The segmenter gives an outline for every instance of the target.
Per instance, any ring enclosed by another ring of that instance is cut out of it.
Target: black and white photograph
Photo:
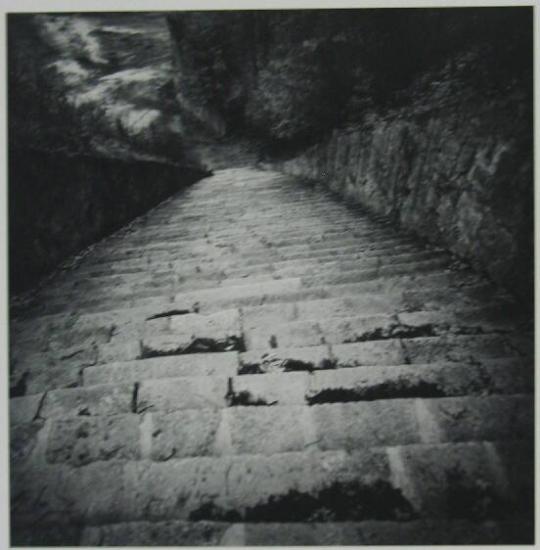
[[[534,83],[536,4],[514,2],[362,3],[321,7],[277,4],[176,6],[130,9],[113,1],[107,9],[57,9],[52,0],[21,9],[12,1],[5,12],[5,259],[6,481],[6,536],[10,547],[220,546],[534,545],[535,537]]]

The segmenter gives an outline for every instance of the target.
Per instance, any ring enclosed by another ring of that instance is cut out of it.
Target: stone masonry
[[[172,197],[91,249],[81,260],[59,272],[35,296],[31,304],[12,312],[10,331],[11,520],[13,545],[240,545],[530,543],[533,539],[533,374],[532,323],[507,293],[461,266],[442,250],[424,246],[396,231],[384,218],[369,217],[358,207],[348,208],[324,188],[282,174],[240,168],[221,170]]]

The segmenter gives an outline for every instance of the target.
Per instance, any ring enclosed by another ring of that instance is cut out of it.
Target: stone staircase
[[[277,173],[241,168],[220,171],[166,201],[109,238],[51,279],[25,307],[11,313],[10,411],[12,545],[303,545],[533,543],[533,380],[534,371],[532,322],[506,293],[461,266],[441,250],[425,248],[398,233],[386,220],[370,218],[360,208],[347,208],[323,188]]]

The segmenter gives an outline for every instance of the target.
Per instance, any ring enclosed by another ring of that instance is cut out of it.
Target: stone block
[[[343,449],[351,451],[358,449],[373,447],[406,445],[420,442],[419,426],[416,417],[414,404],[413,400],[383,400],[363,403],[340,403],[317,405],[312,407],[318,445],[321,450],[334,450]]]
[[[432,399],[424,400],[425,405],[433,416],[444,436],[445,441],[490,441],[520,439],[533,439],[533,427],[534,405],[532,396],[512,396],[471,397]]]
[[[131,384],[120,385],[102,385],[85,388],[78,388],[54,390],[47,393],[39,415],[44,418],[56,418],[68,416],[102,416],[131,413],[134,388]]]
[[[327,369],[333,366],[330,353],[327,346],[311,346],[300,348],[280,348],[269,350],[252,350],[241,354],[240,357],[241,364],[240,373],[270,372],[305,371],[310,371],[320,369]]]
[[[213,546],[218,546],[228,526],[226,523],[177,521],[170,521],[150,521],[128,522],[106,525],[85,527],[81,537],[81,546]]]
[[[404,350],[400,343],[397,339],[337,345],[332,346],[332,355],[336,362],[336,367],[353,367],[367,365],[397,365],[407,363]]]
[[[160,411],[165,412],[188,409],[221,408],[226,405],[227,377],[215,377],[201,376],[169,379],[151,380],[143,381],[138,391],[137,412],[149,411],[154,412]]]
[[[142,354],[146,357],[157,355],[227,351],[237,350],[242,347],[242,335],[240,327],[239,314],[237,310],[228,310],[209,315],[195,314],[180,315],[146,321],[144,332]]]
[[[68,463],[74,466],[80,466],[97,461],[139,459],[141,455],[139,429],[140,417],[136,415],[120,415],[104,417],[70,418],[53,421],[49,434],[46,453],[47,459],[50,463]]]
[[[222,352],[224,353],[188,354],[178,356],[162,357],[133,361],[119,362],[93,367],[88,367],[84,370],[83,377],[85,386],[108,383],[128,383],[152,379],[169,378],[191,376],[235,376],[239,361],[237,352]]]
[[[257,454],[268,455],[277,453],[303,450],[305,443],[305,431],[303,424],[302,415],[306,414],[304,406],[277,406],[275,407],[231,407],[229,419],[232,448],[235,454]]]
[[[151,459],[158,461],[165,461],[175,458],[180,458],[200,456],[209,456],[215,454],[215,443],[217,431],[221,420],[220,412],[212,409],[189,409],[166,414],[152,413],[149,427],[151,440]]]
[[[38,411],[43,398],[43,394],[35,394],[19,397],[9,399],[9,421],[10,425],[21,424],[32,422]]]
[[[290,372],[285,374],[279,373],[272,373],[260,375],[246,375],[237,377],[233,379],[233,389],[235,402],[239,405],[245,404],[276,405],[304,404],[304,397],[306,392],[309,374],[305,372]]]

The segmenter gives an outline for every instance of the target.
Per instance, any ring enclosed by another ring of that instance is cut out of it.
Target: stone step
[[[510,393],[514,390],[521,391],[531,391],[531,371],[523,368],[521,372],[511,371],[517,378],[507,387],[503,386],[509,379],[508,371],[494,363],[474,369],[469,367],[472,372],[458,379],[467,367],[446,365],[424,366],[417,369],[402,367],[392,367],[387,370],[362,372],[357,369],[348,369],[340,371],[323,371],[311,376],[307,372],[271,373],[260,375],[246,375],[236,378],[214,377],[210,379],[204,377],[151,380],[143,381],[138,388],[137,401],[137,410],[163,410],[168,411],[192,408],[220,407],[242,405],[260,407],[280,405],[294,405],[368,401],[380,399],[389,399],[455,396],[471,394],[486,395],[492,393]],[[182,388],[189,389],[191,395],[186,395]],[[404,379],[403,374],[410,375],[410,379]]]
[[[286,321],[276,324],[275,319],[266,319],[259,314],[255,319],[249,316],[249,312],[244,314],[244,341],[247,349],[284,348],[319,345],[324,343],[333,344],[349,343],[373,340],[384,340],[394,338],[412,338],[422,336],[432,336],[501,333],[511,333],[517,330],[517,316],[520,312],[510,306],[502,304],[487,307],[407,312],[407,311],[391,314],[352,316],[343,315],[336,319],[329,315],[314,316],[312,320],[302,320]],[[299,307],[292,312],[299,314]]]
[[[361,311],[363,315],[423,310],[428,311],[480,305],[488,302],[509,308],[509,312],[514,310],[511,300],[492,285],[484,283],[453,290],[444,286],[445,278],[440,288],[430,288],[425,277],[419,284],[420,290],[405,290],[394,288],[382,293],[367,292],[363,294],[357,293],[345,297],[314,299],[295,302],[280,302],[259,306],[243,307],[243,322],[246,327],[256,327],[258,322],[279,322],[295,320],[301,318],[307,320],[322,317],[349,317]],[[38,342],[40,348],[53,340],[58,341],[59,337],[70,342],[68,346],[102,331],[108,333],[137,319],[141,321],[155,314],[163,313],[163,302],[159,301],[146,307],[119,309],[104,312],[88,313],[75,312],[70,315],[63,313],[20,319],[12,318],[10,325],[10,337],[13,343],[24,344],[25,349]]]
[[[212,247],[227,246],[231,244],[241,245],[244,250],[253,247],[279,247],[308,246],[326,248],[338,246],[342,243],[346,246],[367,242],[372,242],[377,239],[383,240],[392,238],[398,240],[408,240],[391,228],[372,224],[358,227],[353,230],[347,228],[339,231],[334,228],[332,232],[317,233],[315,227],[315,235],[311,232],[307,233],[304,227],[300,227],[295,231],[293,227],[289,232],[279,231],[242,231],[238,228],[236,233],[225,233],[209,229],[201,234],[194,234],[192,239],[181,234],[171,232],[162,234],[157,232],[153,235],[148,235],[146,231],[133,232],[116,240],[107,241],[107,250],[116,248],[125,253],[137,250],[175,250],[201,246]],[[96,251],[99,258],[99,251]]]
[[[375,223],[359,219],[355,223],[345,222],[335,225],[321,227],[320,223],[307,224],[292,220],[286,229],[272,224],[254,226],[249,232],[250,237],[262,239],[263,241],[276,239],[293,244],[305,244],[322,240],[341,238],[361,237],[368,231],[385,228],[395,237],[400,237],[389,223]],[[233,241],[243,237],[246,233],[245,229],[227,226],[220,229],[212,222],[200,227],[187,226],[183,223],[175,225],[169,221],[166,225],[160,224],[154,229],[147,225],[135,229],[124,235],[120,232],[112,236],[110,242],[117,243],[125,242],[131,244],[154,244],[160,241],[185,245],[201,239],[201,235],[215,242]]]
[[[213,407],[218,408],[237,404],[256,405],[320,404],[324,403],[370,401],[380,399],[423,398],[532,392],[533,385],[533,370],[530,363],[523,362],[518,358],[485,358],[474,365],[465,361],[443,361],[429,363],[362,366],[339,368],[354,362],[344,363],[319,349],[313,349],[311,354],[289,352],[284,356],[264,355],[258,363],[245,360],[239,367],[233,354],[207,354],[200,354],[201,362],[189,355],[174,361],[170,357],[85,368],[82,382],[85,386],[51,390],[46,394],[28,395],[10,400],[11,412],[14,421],[48,415],[101,415],[118,414],[136,410],[169,410]]]
[[[152,357],[163,355],[175,355],[193,353],[233,351],[233,350],[243,351],[244,345],[239,310],[231,309],[208,315],[192,313],[150,319],[145,322],[144,330],[141,342],[141,358]]]
[[[115,310],[107,312],[70,315],[54,315],[37,317],[31,322],[17,323],[29,329],[11,335],[12,350],[11,354],[12,370],[21,373],[27,370],[32,371],[41,364],[49,369],[59,366],[74,367],[73,372],[63,369],[58,371],[69,375],[71,382],[76,381],[77,373],[75,369],[89,364],[134,359],[140,355],[140,345],[146,320],[151,317],[167,316],[195,310],[197,302],[191,293],[193,301],[185,300],[183,304],[151,299],[146,306]],[[238,298],[233,295],[222,297],[221,301],[198,302],[202,312],[222,311],[226,305],[237,305],[238,301],[250,303],[264,301],[259,298],[255,288],[255,295],[252,299],[248,293],[239,292]],[[311,307],[307,301],[297,306],[291,298],[292,309],[288,315],[296,316],[305,306],[309,319],[309,311],[320,311],[321,303],[315,301]],[[271,296],[268,301],[274,301],[272,313],[287,321],[287,310],[281,309],[284,297]],[[345,324],[346,310],[341,314],[338,309],[336,324],[330,323],[330,335],[336,327],[344,326],[345,330],[337,332],[338,336],[351,330]],[[296,300],[311,295],[316,298],[325,293],[312,289],[308,294],[304,292],[286,293],[285,298],[290,297]],[[422,303],[429,303],[415,295],[405,292],[405,311],[418,300]],[[244,332],[248,333],[253,326],[253,318],[247,308],[244,323]],[[256,309],[255,320],[261,316],[267,327],[273,318],[264,321],[264,315],[270,306]],[[440,317],[433,318],[433,323],[427,327],[436,334],[437,319],[444,319],[448,311],[440,310]],[[468,292],[472,299],[485,292],[475,286],[460,292]],[[440,290],[426,291],[436,300],[440,292],[449,299],[449,289]],[[380,295],[373,295],[375,302],[368,301],[366,307],[381,307]],[[512,344],[527,355],[517,336],[511,336]],[[502,302],[501,313],[508,317],[515,313]],[[426,328],[412,326],[407,329],[417,334]],[[284,343],[274,333],[267,335],[269,345],[272,334],[276,336],[277,344],[283,347]],[[439,328],[447,331],[453,328],[445,320]],[[364,290],[353,284],[348,290],[352,293]],[[328,319],[332,318],[336,310],[327,307]],[[472,326],[474,319],[466,319],[465,326]],[[310,327],[314,323],[304,322],[298,326]],[[498,306],[494,308],[493,319],[498,322],[496,315]],[[339,297],[334,307],[342,307]],[[388,296],[392,296],[393,290],[389,284]],[[426,279],[422,279],[423,286],[427,287]],[[463,327],[458,324],[457,328],[463,332]],[[320,343],[319,338],[310,343]],[[503,339],[508,342],[508,335]],[[436,301],[432,307],[437,307]],[[525,342],[525,348],[530,346]],[[417,322],[422,320],[420,315]]]
[[[456,289],[448,288],[452,281],[445,275],[421,277],[417,285],[421,290],[401,288],[396,285],[388,285],[384,292],[377,291],[374,284],[344,285],[350,292],[343,297],[331,298],[315,298],[296,301],[284,301],[258,306],[243,306],[243,325],[250,328],[256,327],[258,322],[279,322],[301,319],[309,320],[314,318],[347,317],[362,311],[363,315],[423,310],[428,311],[446,309],[450,307],[468,307],[489,302],[514,310],[508,297],[490,284],[482,283]],[[158,299],[149,301],[145,307],[128,307],[99,312],[85,312],[61,313],[10,319],[10,337],[13,348],[18,347],[17,352],[27,351],[34,346],[36,351],[48,348],[51,342],[66,341],[66,348],[102,332],[108,334],[137,320],[142,323],[147,317],[173,310],[173,306],[165,301]],[[201,311],[206,311],[216,303],[199,304]],[[441,283],[434,288],[433,281]]]
[[[316,260],[308,260],[304,262],[294,262],[298,265],[281,267],[281,262],[231,269],[227,268],[204,270],[198,265],[191,271],[177,271],[173,268],[126,275],[112,275],[74,280],[68,285],[61,283],[48,288],[40,294],[40,299],[53,299],[57,297],[79,301],[87,293],[91,293],[94,300],[100,297],[108,298],[112,295],[130,295],[143,293],[148,296],[194,289],[222,286],[247,284],[301,276],[337,276],[365,270],[367,274],[387,269],[396,264],[400,265],[437,259],[432,252],[410,252],[396,255],[386,259],[372,258],[353,260],[344,260],[329,258],[323,262]]]
[[[17,483],[11,495],[12,511],[21,526],[35,523],[36,501],[44,517],[62,517],[64,521],[94,525],[115,522],[176,520],[253,522],[360,521],[372,520],[405,521],[440,518],[444,520],[464,519],[480,522],[487,520],[532,520],[533,468],[531,446],[517,441],[506,442],[476,442],[441,444],[415,444],[403,446],[366,448],[349,453],[342,451],[312,451],[290,452],[268,455],[235,455],[219,457],[174,458],[161,462],[145,459],[100,461],[77,467],[61,463],[20,466],[13,470]]]
[[[249,374],[286,373],[301,371],[312,373],[305,395],[316,390],[343,388],[350,390],[348,400],[382,398],[386,395],[400,397],[411,395],[415,392],[418,397],[431,392],[432,396],[443,395],[464,395],[468,393],[522,393],[531,391],[533,370],[530,362],[517,357],[483,359],[474,364],[467,362],[436,362],[428,364],[387,364],[347,367],[348,363],[339,363],[327,346],[279,350],[258,354],[252,351],[241,354],[241,361],[237,352],[190,354],[120,362],[85,367],[83,371],[83,385],[132,383],[164,378],[217,376],[230,377]],[[276,379],[278,386],[288,384],[287,380]],[[298,402],[303,402],[303,393]]]
[[[11,442],[12,458],[17,460],[16,469],[23,469],[31,463],[63,464],[79,467],[96,462],[105,463],[129,460],[148,460],[163,462],[173,459],[243,455],[271,455],[308,450],[312,452],[341,451],[353,452],[357,449],[481,441],[518,441],[531,437],[533,432],[532,395],[506,395],[502,396],[423,399],[399,399],[349,403],[338,403],[308,406],[250,407],[242,406],[220,409],[205,408],[147,412],[143,415],[129,413],[106,416],[71,416],[36,420],[18,425],[20,435]]]
[[[159,522],[144,521],[120,523],[88,527],[81,533],[77,531],[78,538],[76,543],[85,546],[155,546],[175,546],[179,545],[196,546],[332,546],[382,545],[501,544],[533,544],[533,523],[519,520],[507,521],[486,521],[476,522],[465,519],[443,521],[439,520],[385,521],[289,523],[234,523],[201,521],[193,522],[176,520]],[[64,540],[50,537],[55,545]]]
[[[285,234],[283,226],[277,226],[271,222],[287,211],[278,202],[271,206],[272,215],[263,217],[254,216],[250,220],[245,216],[246,210],[237,206],[230,211],[224,208],[215,208],[218,215],[211,214],[206,207],[198,214],[194,214],[173,204],[168,203],[169,213],[160,215],[151,211],[148,216],[135,219],[132,223],[106,238],[113,240],[123,235],[127,237],[141,235],[157,236],[181,233],[189,237],[200,238],[209,230],[218,235],[237,236],[243,228],[267,233]],[[392,223],[386,219],[369,219],[352,211],[344,210],[338,204],[330,205],[326,202],[311,205],[309,200],[298,200],[293,211],[303,210],[302,215],[289,218],[291,230],[298,233],[305,228],[317,231],[322,229],[360,231],[367,229],[380,228],[392,229]],[[236,224],[230,224],[231,217],[237,215]]]
[[[458,282],[460,277],[453,273],[429,272],[428,273],[395,275],[386,277],[381,276],[376,279],[366,280],[361,282],[327,286],[314,286],[310,288],[303,288],[301,278],[291,278],[257,284],[252,284],[233,287],[208,289],[176,294],[174,303],[181,306],[197,303],[200,310],[209,312],[233,306],[241,307],[290,302],[356,295],[369,292],[384,293],[399,289],[401,292],[417,288],[422,285],[426,288],[440,288],[446,285],[450,286]]]
[[[377,227],[391,229],[395,227],[387,220],[376,221],[357,216],[353,219],[341,217],[331,224],[321,225],[320,220],[307,220],[302,217],[291,219],[286,228],[282,226],[277,226],[270,221],[266,222],[246,224],[239,227],[224,221],[219,218],[209,218],[199,223],[193,223],[187,224],[179,211],[175,220],[170,215],[163,219],[159,219],[154,223],[146,222],[132,228],[126,235],[139,234],[151,237],[182,235],[195,240],[207,234],[211,234],[218,238],[230,238],[235,239],[242,236],[248,228],[252,235],[266,236],[270,233],[276,236],[299,235],[306,235],[306,233],[317,235],[347,234],[356,236],[361,235],[363,230]],[[111,238],[123,235],[121,230]]]
[[[228,241],[221,243],[214,243],[208,240],[201,240],[188,246],[184,246],[180,243],[174,245],[158,247],[141,246],[137,247],[129,247],[126,242],[115,250],[109,247],[100,255],[97,251],[92,255],[91,260],[84,263],[85,266],[91,266],[135,259],[143,259],[149,262],[183,260],[210,260],[231,261],[238,257],[247,260],[260,260],[269,255],[273,255],[277,259],[291,259],[308,256],[344,255],[353,252],[361,252],[370,248],[373,242],[381,241],[383,247],[391,243],[397,246],[412,244],[410,240],[393,236],[371,235],[360,239],[344,239],[332,241],[323,241],[319,243],[269,246],[259,240],[251,241],[245,239]]]
[[[278,303],[243,308],[243,327],[254,328],[266,323],[280,323],[298,320],[309,320],[350,317],[360,313],[364,316],[385,313],[389,314],[393,313],[421,311],[443,311],[480,306],[486,303],[491,303],[493,307],[506,308],[515,315],[515,308],[505,295],[493,286],[485,283],[451,292],[447,289],[424,289],[404,291],[395,290],[391,292],[381,293],[373,293],[336,298],[315,299],[288,303]]]
[[[174,258],[169,254],[158,260],[143,257],[132,259],[120,260],[114,257],[110,257],[108,262],[91,264],[87,262],[77,267],[76,274],[81,277],[108,276],[135,273],[135,274],[173,270],[175,272],[181,273],[183,269],[192,270],[201,269],[213,269],[220,271],[239,266],[236,258],[185,258],[181,260]],[[400,244],[393,240],[391,241],[381,241],[368,247],[356,246],[332,249],[326,249],[321,252],[307,250],[296,252],[291,259],[269,258],[270,251],[266,251],[262,254],[244,258],[242,268],[247,267],[265,266],[270,263],[277,268],[293,265],[302,265],[306,260],[323,263],[341,258],[348,259],[358,259],[376,257],[388,257],[390,253],[408,252],[419,249],[414,244]]]
[[[513,332],[502,332],[508,329],[496,314],[498,308],[465,310],[457,325],[450,324],[456,313],[443,310],[415,314],[399,313],[398,318],[382,315],[354,318],[340,317],[317,323],[312,321],[285,322],[282,334],[273,327],[271,332],[251,329],[252,323],[245,321],[242,329],[239,325],[229,334],[217,335],[211,331],[213,314],[177,315],[190,309],[177,309],[172,303],[154,307],[69,317],[56,316],[45,326],[47,318],[39,318],[35,321],[42,331],[33,346],[24,344],[24,337],[20,341],[22,346],[11,353],[11,367],[15,382],[28,371],[27,393],[36,393],[49,389],[78,385],[81,370],[93,365],[137,359],[142,356],[166,354],[182,357],[181,353],[242,349],[247,344],[251,346],[250,333],[259,334],[260,348],[241,356],[245,369],[258,369],[269,352],[285,360],[305,357],[312,353],[309,347],[296,350],[285,347],[289,343],[314,344],[317,352],[322,336],[329,343],[349,339],[354,340],[360,333],[371,341],[332,345],[332,356],[340,365],[391,364],[440,361],[445,359],[474,361],[487,357],[508,356],[531,357],[533,352],[529,338]],[[197,331],[178,332],[178,327],[186,323],[186,318],[197,320],[200,339],[197,343]],[[478,327],[493,330],[494,334],[460,335],[455,333],[478,332]],[[219,309],[220,313],[214,319],[232,318],[237,314]],[[169,330],[158,334],[173,318],[176,335]],[[418,336],[423,334],[442,335],[411,338],[398,338],[398,336]],[[427,313],[436,316],[425,325]],[[408,324],[398,324],[399,316]],[[147,342],[146,351],[140,346]],[[388,339],[376,339],[393,336]]]
[[[59,292],[68,288],[97,288],[102,284],[124,284],[173,278],[192,277],[215,279],[271,272],[283,277],[287,270],[303,271],[307,267],[317,267],[317,269],[334,269],[343,270],[358,269],[364,266],[373,266],[403,262],[409,260],[421,260],[435,257],[439,254],[429,251],[419,251],[411,245],[393,247],[393,254],[389,255],[387,251],[369,250],[349,254],[345,257],[333,255],[327,255],[302,259],[284,260],[269,258],[267,254],[263,261],[240,266],[235,261],[200,261],[196,260],[159,262],[151,265],[146,262],[133,261],[116,263],[111,265],[113,272],[102,270],[79,270],[77,280],[70,277],[58,278],[56,283]],[[115,270],[124,269],[121,264],[125,264],[125,274]],[[66,287],[65,279],[68,279],[70,286]]]
[[[312,363],[318,368],[328,368],[325,359],[329,359],[340,368],[346,368],[359,366],[413,364],[447,361],[474,363],[486,359],[507,357],[522,358],[509,337],[496,335],[458,336],[452,335],[447,337],[422,337],[410,339],[395,339],[368,341],[357,343],[299,348],[285,348],[254,350],[241,354],[242,369],[247,372],[265,368],[264,364],[271,358],[273,362],[278,361],[296,361]]]
[[[406,261],[389,265],[384,265],[371,269],[361,269],[338,273],[325,274],[302,277],[302,282],[303,286],[308,287],[330,285],[338,285],[373,280],[387,276],[393,276],[403,274],[418,274],[433,271],[441,270],[448,266],[448,259],[445,257],[422,260],[418,260]]]
[[[238,352],[222,352],[220,353],[200,353],[170,356],[152,358],[148,359],[110,363],[98,366],[90,366],[85,368],[83,372],[83,386],[89,386],[99,384],[135,383],[150,379],[210,376],[236,376],[240,365]]]

